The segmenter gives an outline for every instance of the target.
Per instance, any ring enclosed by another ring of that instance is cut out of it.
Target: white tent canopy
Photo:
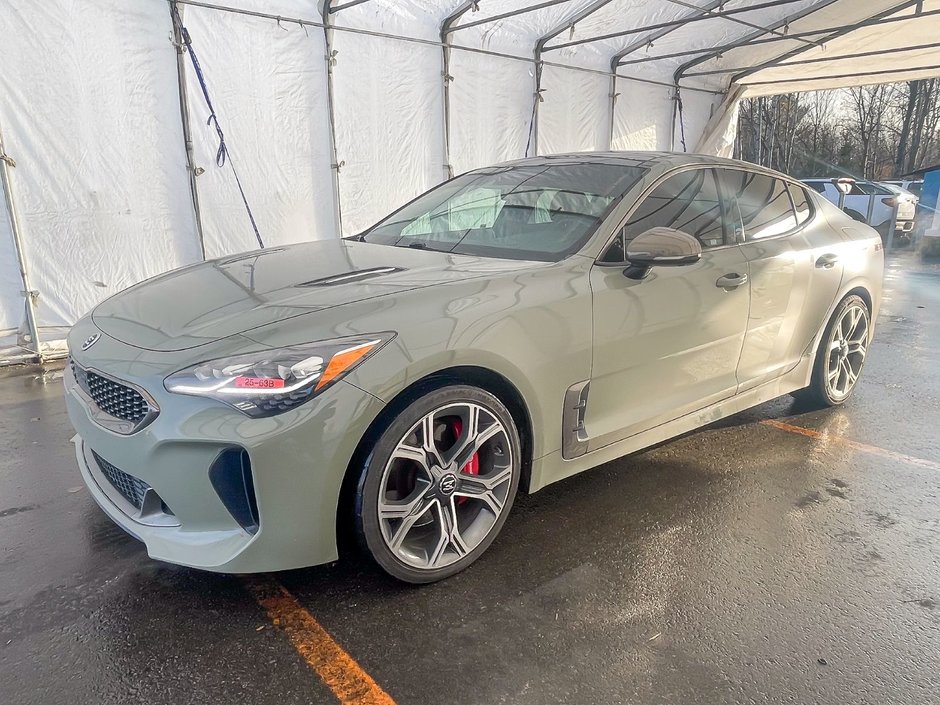
[[[0,16],[0,169],[5,206],[0,208],[0,357],[37,352],[36,332],[44,353],[60,348],[66,328],[103,298],[153,274],[188,263],[257,247],[252,218],[266,246],[355,233],[400,204],[452,174],[525,155],[603,149],[673,149],[727,154],[733,141],[737,100],[746,96],[940,76],[940,0],[319,0],[181,0],[176,4],[193,52],[176,51],[184,39],[167,0],[44,0],[5,0]],[[211,115],[190,56],[195,53],[216,115]],[[220,167],[218,126],[223,132],[228,156]]]

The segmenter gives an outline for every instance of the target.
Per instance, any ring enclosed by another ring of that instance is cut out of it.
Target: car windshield
[[[359,239],[368,242],[474,255],[516,259],[556,261],[578,250],[587,240],[612,208],[647,172],[647,168],[616,162],[593,162],[510,166],[480,170],[461,175],[422,195],[363,234]]]

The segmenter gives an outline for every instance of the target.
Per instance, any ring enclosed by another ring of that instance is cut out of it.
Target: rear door
[[[838,289],[842,275],[842,235],[831,229],[824,218],[814,213],[808,196],[803,187],[767,175],[745,170],[722,168],[718,172],[725,200],[736,225],[742,253],[747,260],[750,285],[750,306],[745,338],[737,373],[741,392],[783,375],[794,368],[810,347]]]
[[[594,352],[591,384],[584,420],[591,451],[732,396],[737,388],[736,367],[744,339],[748,310],[747,263],[739,247],[731,242],[712,169],[700,168],[674,174],[654,189],[628,218],[601,262],[622,262],[627,241],[656,226],[676,228],[696,237],[704,247],[701,261],[688,266],[654,267],[646,278],[637,281],[624,275],[624,266],[595,265],[591,272],[594,318]]]

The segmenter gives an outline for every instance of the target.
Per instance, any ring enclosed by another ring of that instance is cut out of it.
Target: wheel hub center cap
[[[445,496],[450,496],[456,490],[458,482],[457,477],[454,473],[446,473],[439,479],[438,488],[441,494]]]

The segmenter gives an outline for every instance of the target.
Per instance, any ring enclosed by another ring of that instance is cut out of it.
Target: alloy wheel
[[[831,334],[829,342],[826,375],[827,392],[834,401],[845,399],[853,389],[863,366],[867,352],[869,333],[869,317],[867,309],[860,302],[847,307],[842,313]]]
[[[505,427],[496,415],[479,404],[462,402],[444,405],[425,415],[399,441],[385,466],[380,486],[377,510],[382,536],[387,546],[397,558],[413,568],[432,570],[447,566],[461,559],[480,545],[496,524],[504,509],[512,486],[513,472],[512,448]]]

